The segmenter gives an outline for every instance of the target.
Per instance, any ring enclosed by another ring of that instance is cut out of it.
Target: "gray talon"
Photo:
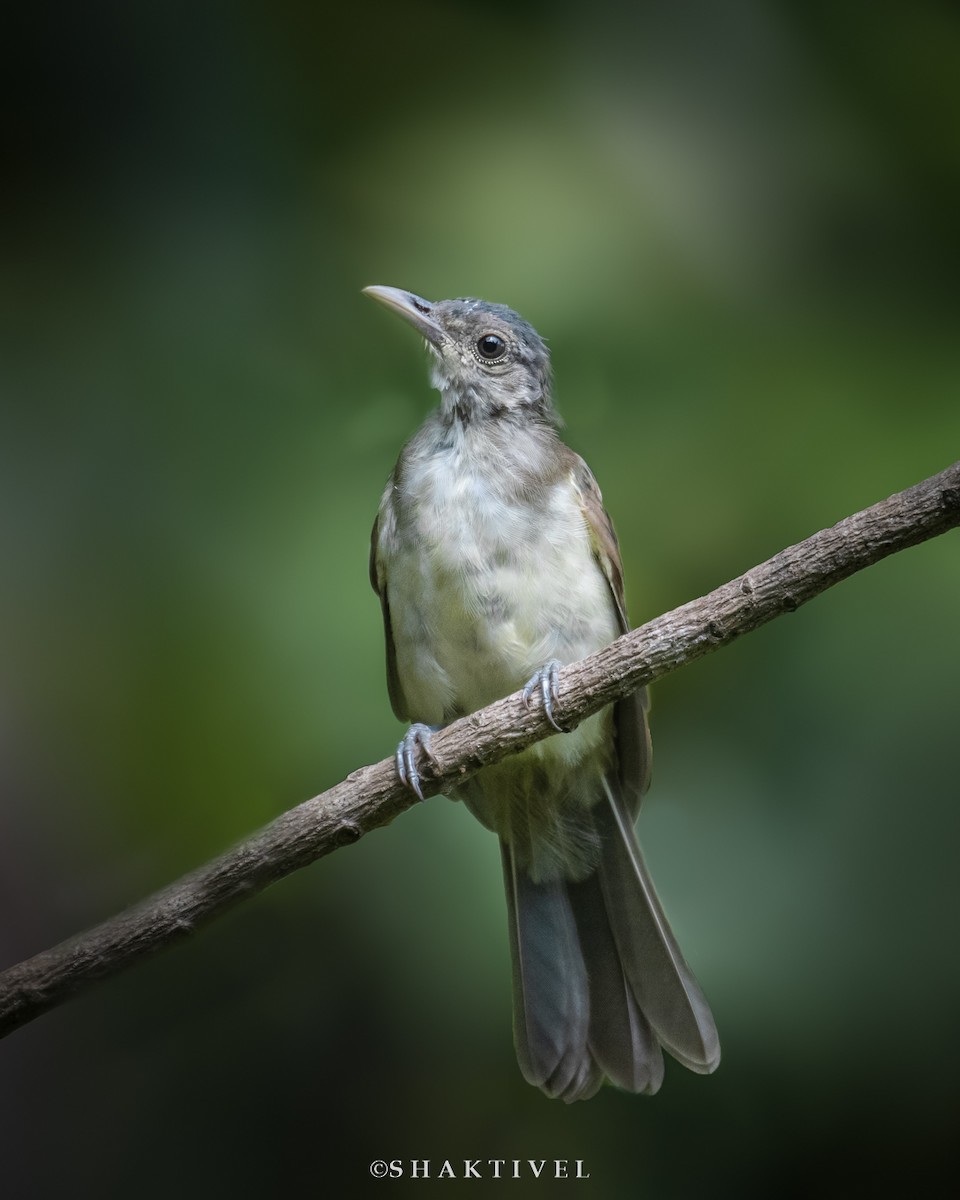
[[[432,765],[436,766],[436,760],[430,747],[431,735],[441,726],[430,726],[419,722],[411,725],[397,747],[395,758],[397,775],[402,785],[413,792],[420,800],[424,800],[421,785],[421,778],[417,763],[418,750],[422,750],[425,757]]]
[[[554,705],[559,703],[559,672],[562,664],[558,660],[554,659],[549,661],[532,676],[523,689],[522,698],[525,706],[529,708],[533,693],[538,690],[542,699],[545,714],[550,725],[559,732],[568,732],[554,717]]]

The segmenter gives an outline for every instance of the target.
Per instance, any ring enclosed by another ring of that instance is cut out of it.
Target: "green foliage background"
[[[524,4],[370,0],[339,8],[280,0],[24,7],[8,19],[0,452],[0,956],[9,964],[115,912],[391,748],[400,733],[386,703],[379,610],[366,578],[369,526],[398,449],[433,401],[415,338],[358,294],[369,282],[509,302],[550,339],[568,440],[594,467],[620,534],[636,623],[705,591],[790,543],[949,464],[960,444],[957,203],[960,178],[960,20],[947,3]],[[920,1195],[955,1152],[958,1000],[958,542],[955,534],[898,556],[655,689],[655,783],[640,824],[644,845],[682,943],[714,1005],[726,1056],[715,1077],[697,1078],[672,1065],[657,1099],[608,1093],[568,1110],[524,1085],[513,1061],[505,923],[495,842],[458,807],[437,799],[245,905],[182,947],[93,990],[0,1044],[0,1162],[10,1198],[394,1194],[408,1185],[369,1179],[371,1159],[582,1158],[592,1179],[562,1188],[604,1197]]]

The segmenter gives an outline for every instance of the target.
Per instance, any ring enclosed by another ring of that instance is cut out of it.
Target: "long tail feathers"
[[[720,1061],[720,1047],[715,1023],[703,993],[679,950],[644,862],[632,820],[614,787],[603,781],[613,828],[605,832],[605,847],[598,873],[622,968],[639,1005],[663,1046],[681,1063],[697,1073],[711,1073]]]
[[[584,881],[567,885],[573,907],[588,976],[590,1001],[589,1051],[606,1076],[615,1084],[631,1092],[653,1094],[659,1089],[664,1073],[663,1058],[659,1042],[636,1001],[624,975],[598,878],[594,875]]]
[[[593,1094],[603,1081],[586,1052],[590,1012],[588,980],[566,884],[562,880],[535,884],[517,864],[507,844],[501,843],[507,899],[513,972],[514,1034],[518,1059],[524,1078],[552,1096],[573,1099]]]
[[[661,1047],[698,1074],[712,1072],[721,1058],[718,1037],[710,1010],[674,939],[644,863],[629,812],[614,785],[604,782],[605,798],[592,811],[604,842],[597,873],[577,883],[558,880],[535,883],[502,842],[513,971],[515,1044],[523,1076],[551,1096],[570,1101],[592,1096],[606,1078],[631,1092],[656,1093],[664,1076]]]

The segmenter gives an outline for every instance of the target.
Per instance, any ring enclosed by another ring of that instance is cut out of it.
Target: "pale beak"
[[[375,285],[362,288],[364,294],[379,302],[408,321],[426,340],[438,347],[447,336],[442,327],[433,316],[435,306],[430,302],[414,294],[392,287]]]

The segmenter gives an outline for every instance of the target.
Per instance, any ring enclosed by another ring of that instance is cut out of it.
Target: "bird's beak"
[[[442,327],[433,316],[435,306],[430,302],[412,293],[388,286],[369,286],[363,289],[364,294],[379,302],[408,321],[427,341],[439,347],[446,335]]]

